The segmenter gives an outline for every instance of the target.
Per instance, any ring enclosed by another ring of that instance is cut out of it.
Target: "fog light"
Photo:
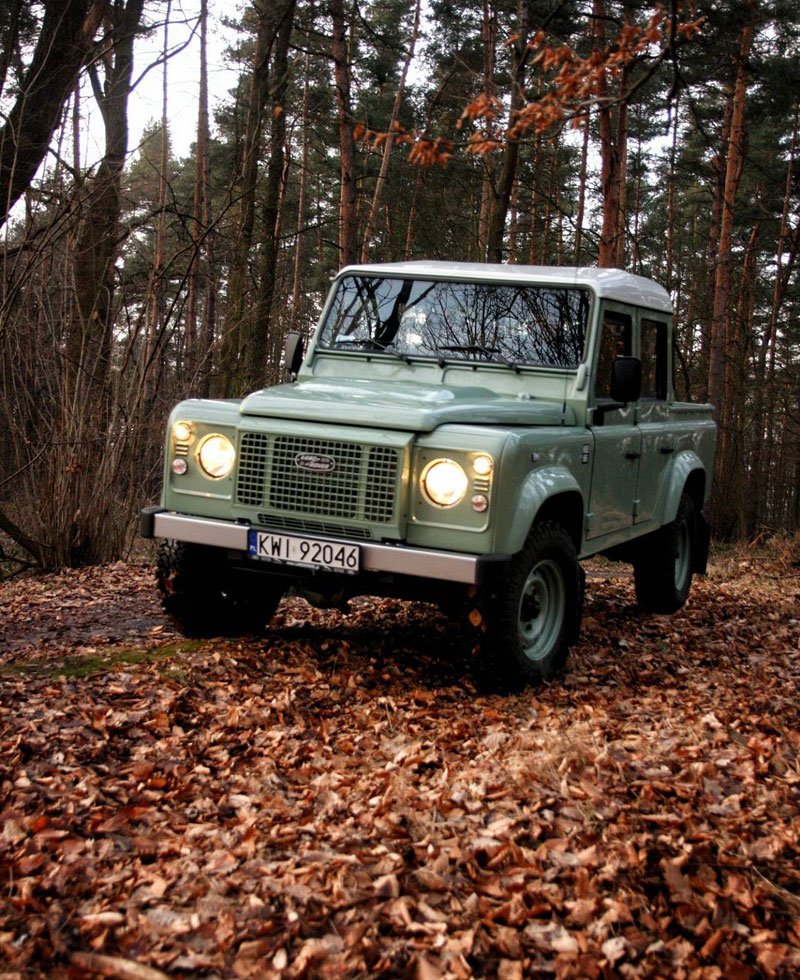
[[[477,494],[472,497],[471,502],[473,510],[479,513],[483,513],[488,509],[489,503],[488,497],[482,494]]]
[[[173,474],[180,476],[186,474],[188,467],[187,461],[183,458],[177,458],[172,461],[171,467]]]

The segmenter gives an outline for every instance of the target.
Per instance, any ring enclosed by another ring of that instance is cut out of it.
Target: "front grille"
[[[248,433],[243,436],[240,446],[237,486],[237,501],[244,506],[259,506],[263,503],[269,436],[257,433]]]
[[[358,443],[262,433],[245,433],[241,438],[236,496],[239,505],[264,508],[267,513],[258,517],[270,520],[272,512],[310,515],[314,518],[389,524],[395,517],[396,491],[401,468],[401,452],[397,448],[381,446],[365,446]],[[320,469],[304,469],[296,464],[304,458],[318,460]]]
[[[274,514],[258,513],[257,520],[260,525],[268,526],[270,529],[309,534],[316,534],[342,537],[346,536],[353,539],[370,540],[374,537],[368,528],[353,527],[335,522],[280,516]]]

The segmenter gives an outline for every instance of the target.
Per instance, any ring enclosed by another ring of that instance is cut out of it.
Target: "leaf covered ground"
[[[635,611],[632,582],[611,565],[590,575],[583,635],[563,681],[511,696],[481,695],[474,689],[459,636],[432,607],[363,598],[346,617],[285,599],[271,631],[258,639],[188,642],[174,633],[158,611],[148,566],[120,564],[81,572],[15,579],[0,586],[0,968],[3,977],[472,977],[795,977],[800,975],[800,552],[796,549],[716,560],[679,615],[643,617]]]

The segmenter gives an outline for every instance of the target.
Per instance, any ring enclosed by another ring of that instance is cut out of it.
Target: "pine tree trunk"
[[[533,146],[533,159],[530,204],[530,238],[528,250],[528,264],[535,265],[543,261],[539,235],[540,228],[539,207],[539,201],[541,196],[539,192],[539,182],[542,178],[542,143],[541,136],[537,134],[534,139]]]
[[[578,200],[576,214],[575,231],[574,264],[580,267],[582,258],[583,230],[585,211],[590,125],[590,118],[587,112],[583,122],[583,134],[581,148],[578,194]]]
[[[507,260],[509,264],[517,264],[518,260],[518,235],[519,231],[518,210],[518,204],[519,184],[515,180],[512,190],[511,198],[509,204],[509,228],[508,251]]]
[[[675,199],[677,143],[679,126],[679,104],[676,100],[672,125],[672,138],[670,144],[668,163],[669,167],[667,182],[667,214],[665,288],[671,292],[673,285],[675,226]]]
[[[271,92],[272,118],[270,134],[270,155],[268,164],[263,216],[264,238],[262,246],[263,259],[260,274],[255,317],[247,321],[242,349],[241,391],[248,391],[266,383],[268,360],[276,361],[282,339],[273,320],[273,308],[281,226],[281,205],[284,186],[286,123],[285,105],[288,85],[288,53],[295,12],[296,0],[286,0],[273,11],[280,19],[277,26],[271,70]]]
[[[742,171],[744,146],[744,119],[747,63],[753,39],[753,24],[747,24],[742,29],[738,54],[738,65],[733,97],[730,133],[728,142],[723,195],[722,194],[719,245],[716,252],[716,269],[711,327],[711,342],[709,372],[709,394],[711,402],[716,406],[717,418],[724,418],[726,410],[724,402],[724,351],[726,335],[729,330],[729,304],[731,289],[731,273],[735,200]]]
[[[249,271],[249,259],[255,225],[256,205],[256,188],[262,139],[264,109],[267,101],[269,88],[269,57],[273,39],[272,31],[273,21],[266,5],[258,10],[258,23],[240,165],[238,226],[229,271],[228,297],[220,356],[219,375],[217,382],[217,394],[223,398],[239,392],[237,375],[243,340],[244,321],[247,317],[250,276]]]
[[[414,182],[414,188],[406,226],[406,235],[404,253],[404,259],[408,260],[412,257],[413,245],[413,240],[418,209],[418,201],[422,190],[423,180],[423,171],[419,167]]]
[[[164,328],[164,306],[165,302],[164,287],[166,206],[168,186],[169,146],[168,117],[168,75],[169,27],[171,11],[171,0],[167,0],[163,31],[162,64],[162,105],[158,183],[157,214],[154,233],[154,247],[151,274],[151,291],[146,330],[145,361],[143,369],[145,417],[149,415],[153,397],[159,373],[156,362]]]
[[[481,188],[481,198],[477,233],[476,254],[471,257],[478,261],[486,260],[492,217],[495,175],[494,161],[490,155],[486,155],[481,158],[482,181]],[[496,96],[495,71],[497,31],[497,17],[488,0],[483,1],[482,38],[484,57],[484,92],[490,98]]]
[[[490,215],[487,242],[487,257],[490,262],[503,262],[505,230],[507,217],[518,165],[520,147],[519,138],[508,134],[503,154],[499,177]],[[530,53],[528,46],[531,24],[530,0],[518,0],[517,15],[517,28],[512,48],[511,90],[509,105],[509,116],[513,128],[516,115],[525,101],[525,75]]]
[[[747,521],[745,489],[747,485],[747,470],[745,464],[746,445],[745,440],[747,431],[752,427],[753,419],[747,415],[748,407],[747,389],[750,366],[748,354],[752,347],[753,318],[755,295],[753,287],[756,277],[756,256],[761,223],[757,220],[752,229],[744,251],[736,311],[728,344],[725,378],[727,414],[724,430],[729,434],[730,479],[727,485],[731,491],[726,495],[730,512],[730,520],[737,540],[745,537]]]
[[[386,139],[384,143],[380,167],[362,240],[361,253],[361,262],[369,262],[369,250],[374,234],[378,211],[387,177],[391,153],[395,139],[395,127],[400,114],[409,68],[414,57],[420,23],[421,0],[416,0],[412,32],[398,83]]]
[[[626,64],[621,73],[619,92],[620,103],[617,108],[617,117],[615,139],[616,168],[614,177],[616,185],[614,196],[615,200],[614,211],[614,244],[612,264],[618,268],[625,268],[627,196],[628,141],[628,115],[627,92],[629,86],[631,71],[630,64]],[[629,12],[626,11],[626,23],[630,21]]]
[[[776,246],[776,273],[766,337],[760,352],[756,389],[756,422],[760,437],[756,443],[756,456],[752,467],[754,482],[750,497],[754,501],[762,501],[766,483],[765,474],[774,468],[774,440],[776,420],[776,393],[775,388],[777,333],[781,310],[791,276],[797,260],[800,237],[800,225],[796,229],[793,237],[790,229],[789,218],[792,206],[798,143],[798,125],[800,117],[800,103],[796,103],[794,114],[780,226]]]
[[[204,243],[210,229],[210,211],[207,190],[209,167],[208,65],[207,56],[208,0],[201,0],[200,15],[200,74],[199,81],[197,135],[195,150],[194,190],[192,220],[190,227],[193,247],[191,260],[187,275],[188,291],[185,336],[185,358],[186,380],[188,390],[195,390],[201,369],[207,373],[208,360],[211,352],[209,347],[201,356],[198,323],[198,311],[203,283],[209,274],[207,266],[207,254]]]
[[[293,274],[290,329],[294,331],[302,330],[301,312],[302,282],[306,217],[307,206],[306,202],[308,179],[309,151],[310,140],[309,135],[309,77],[310,53],[308,51],[305,57],[305,71],[301,120],[302,142],[300,166]]]
[[[730,135],[728,142],[712,311],[709,371],[709,396],[715,408],[719,429],[717,460],[717,473],[724,476],[730,466],[730,456],[737,450],[727,425],[730,414],[730,386],[726,385],[725,350],[732,340],[732,318],[730,306],[733,253],[733,229],[735,202],[744,161],[744,119],[747,65],[754,34],[752,23],[746,23],[741,32],[736,77],[733,96]],[[722,480],[716,480],[717,491],[713,506],[715,524],[726,538],[734,531],[734,516],[730,510],[724,489],[726,485]]]
[[[615,257],[615,235],[617,227],[616,169],[618,162],[614,143],[609,95],[605,69],[603,69],[598,84],[598,121],[601,167],[602,224],[599,247],[598,262],[599,267],[613,266]],[[593,0],[593,28],[595,47],[602,48],[604,44],[606,11],[604,0]]]
[[[354,129],[351,113],[351,69],[348,39],[348,29],[345,19],[344,0],[331,0],[330,9],[333,25],[332,52],[334,64],[335,98],[338,116],[341,177],[339,216],[339,267],[356,262],[358,256],[357,239],[357,229],[358,225],[354,143]]]

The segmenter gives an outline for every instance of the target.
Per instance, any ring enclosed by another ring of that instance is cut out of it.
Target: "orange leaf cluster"
[[[400,123],[394,122],[390,133],[370,131],[361,123],[357,124],[354,130],[354,138],[378,150],[382,148],[390,136],[395,144],[409,146],[408,161],[415,165],[427,167],[435,165],[445,166],[452,156],[453,150],[452,140],[444,137],[430,138],[420,133],[407,131]]]
[[[410,163],[422,166],[430,166],[434,165],[445,166],[451,158],[453,153],[453,144],[451,140],[443,137],[432,139],[418,135],[412,142],[408,157]]]
[[[490,123],[494,122],[504,111],[502,103],[498,97],[485,93],[480,93],[475,99],[470,102],[456,123],[456,128],[460,129],[466,121],[473,122],[479,119],[483,119]]]

